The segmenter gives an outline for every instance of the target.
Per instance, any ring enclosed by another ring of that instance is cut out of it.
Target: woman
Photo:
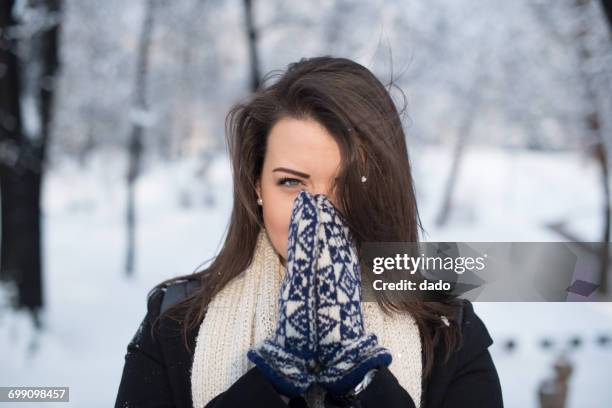
[[[319,57],[293,62],[274,84],[260,88],[250,99],[231,108],[226,124],[234,181],[234,204],[225,243],[209,267],[198,273],[161,282],[148,295],[148,312],[129,346],[115,407],[220,408],[238,406],[269,407],[303,406],[422,407],[502,407],[501,387],[488,347],[494,342],[469,301],[452,300],[437,302],[394,302],[375,291],[376,302],[360,302],[359,284],[371,285],[371,276],[358,274],[357,266],[362,242],[417,242],[420,223],[401,118],[385,86],[365,67],[345,58]]]

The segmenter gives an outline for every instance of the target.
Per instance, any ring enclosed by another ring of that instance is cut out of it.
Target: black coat
[[[190,372],[198,329],[189,332],[188,341],[191,353],[185,348],[179,324],[174,320],[165,317],[160,320],[160,331],[153,338],[150,333],[151,325],[160,312],[186,295],[197,283],[193,280],[175,283],[168,287],[156,288],[149,297],[147,303],[147,312],[133,339],[129,342],[115,407],[180,408],[192,408]],[[497,372],[488,348],[493,342],[483,322],[474,312],[472,302],[464,301],[461,326],[464,338],[463,346],[452,354],[448,362],[443,365],[444,342],[438,342],[434,350],[435,355],[432,375],[423,384],[421,408],[445,408],[466,407],[503,408],[501,388]],[[304,401],[301,397],[294,398],[287,404],[258,369],[254,366],[226,390],[207,404],[205,408],[252,407],[280,408],[305,406]],[[361,407],[414,407],[414,401],[388,368],[382,368],[366,389],[359,394]]]

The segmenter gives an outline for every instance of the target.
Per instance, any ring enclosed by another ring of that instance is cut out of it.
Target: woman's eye
[[[298,185],[300,182],[300,180],[292,178],[283,178],[278,180],[277,184],[283,186],[292,187]],[[289,184],[293,182],[295,182],[298,184]]]

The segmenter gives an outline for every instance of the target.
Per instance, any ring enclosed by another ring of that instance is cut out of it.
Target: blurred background
[[[224,236],[232,203],[232,181],[224,139],[224,117],[231,105],[248,96],[267,74],[303,57],[330,55],[350,58],[369,68],[388,88],[402,113],[424,228],[423,241],[579,241],[585,254],[595,259],[600,286],[594,296],[600,302],[533,303],[474,303],[495,341],[490,349],[497,366],[507,407],[612,407],[612,309],[607,246],[598,251],[596,242],[610,242],[610,159],[612,152],[612,8],[609,1],[589,0],[372,0],[368,1],[196,0],[1,0],[0,5],[0,159],[1,236],[0,289],[0,386],[70,386],[70,407],[105,407],[114,405],[127,346],[145,314],[147,291],[164,279],[196,271],[216,254]]]

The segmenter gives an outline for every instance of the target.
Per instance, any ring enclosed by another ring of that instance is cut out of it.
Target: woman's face
[[[300,191],[305,190],[311,194],[326,194],[335,206],[337,206],[336,198],[331,190],[340,168],[341,156],[338,144],[325,128],[312,119],[297,119],[286,117],[280,120],[270,129],[261,177],[257,182],[257,196],[262,199],[264,225],[272,244],[281,257],[283,265],[286,265],[289,226],[293,202]]]

